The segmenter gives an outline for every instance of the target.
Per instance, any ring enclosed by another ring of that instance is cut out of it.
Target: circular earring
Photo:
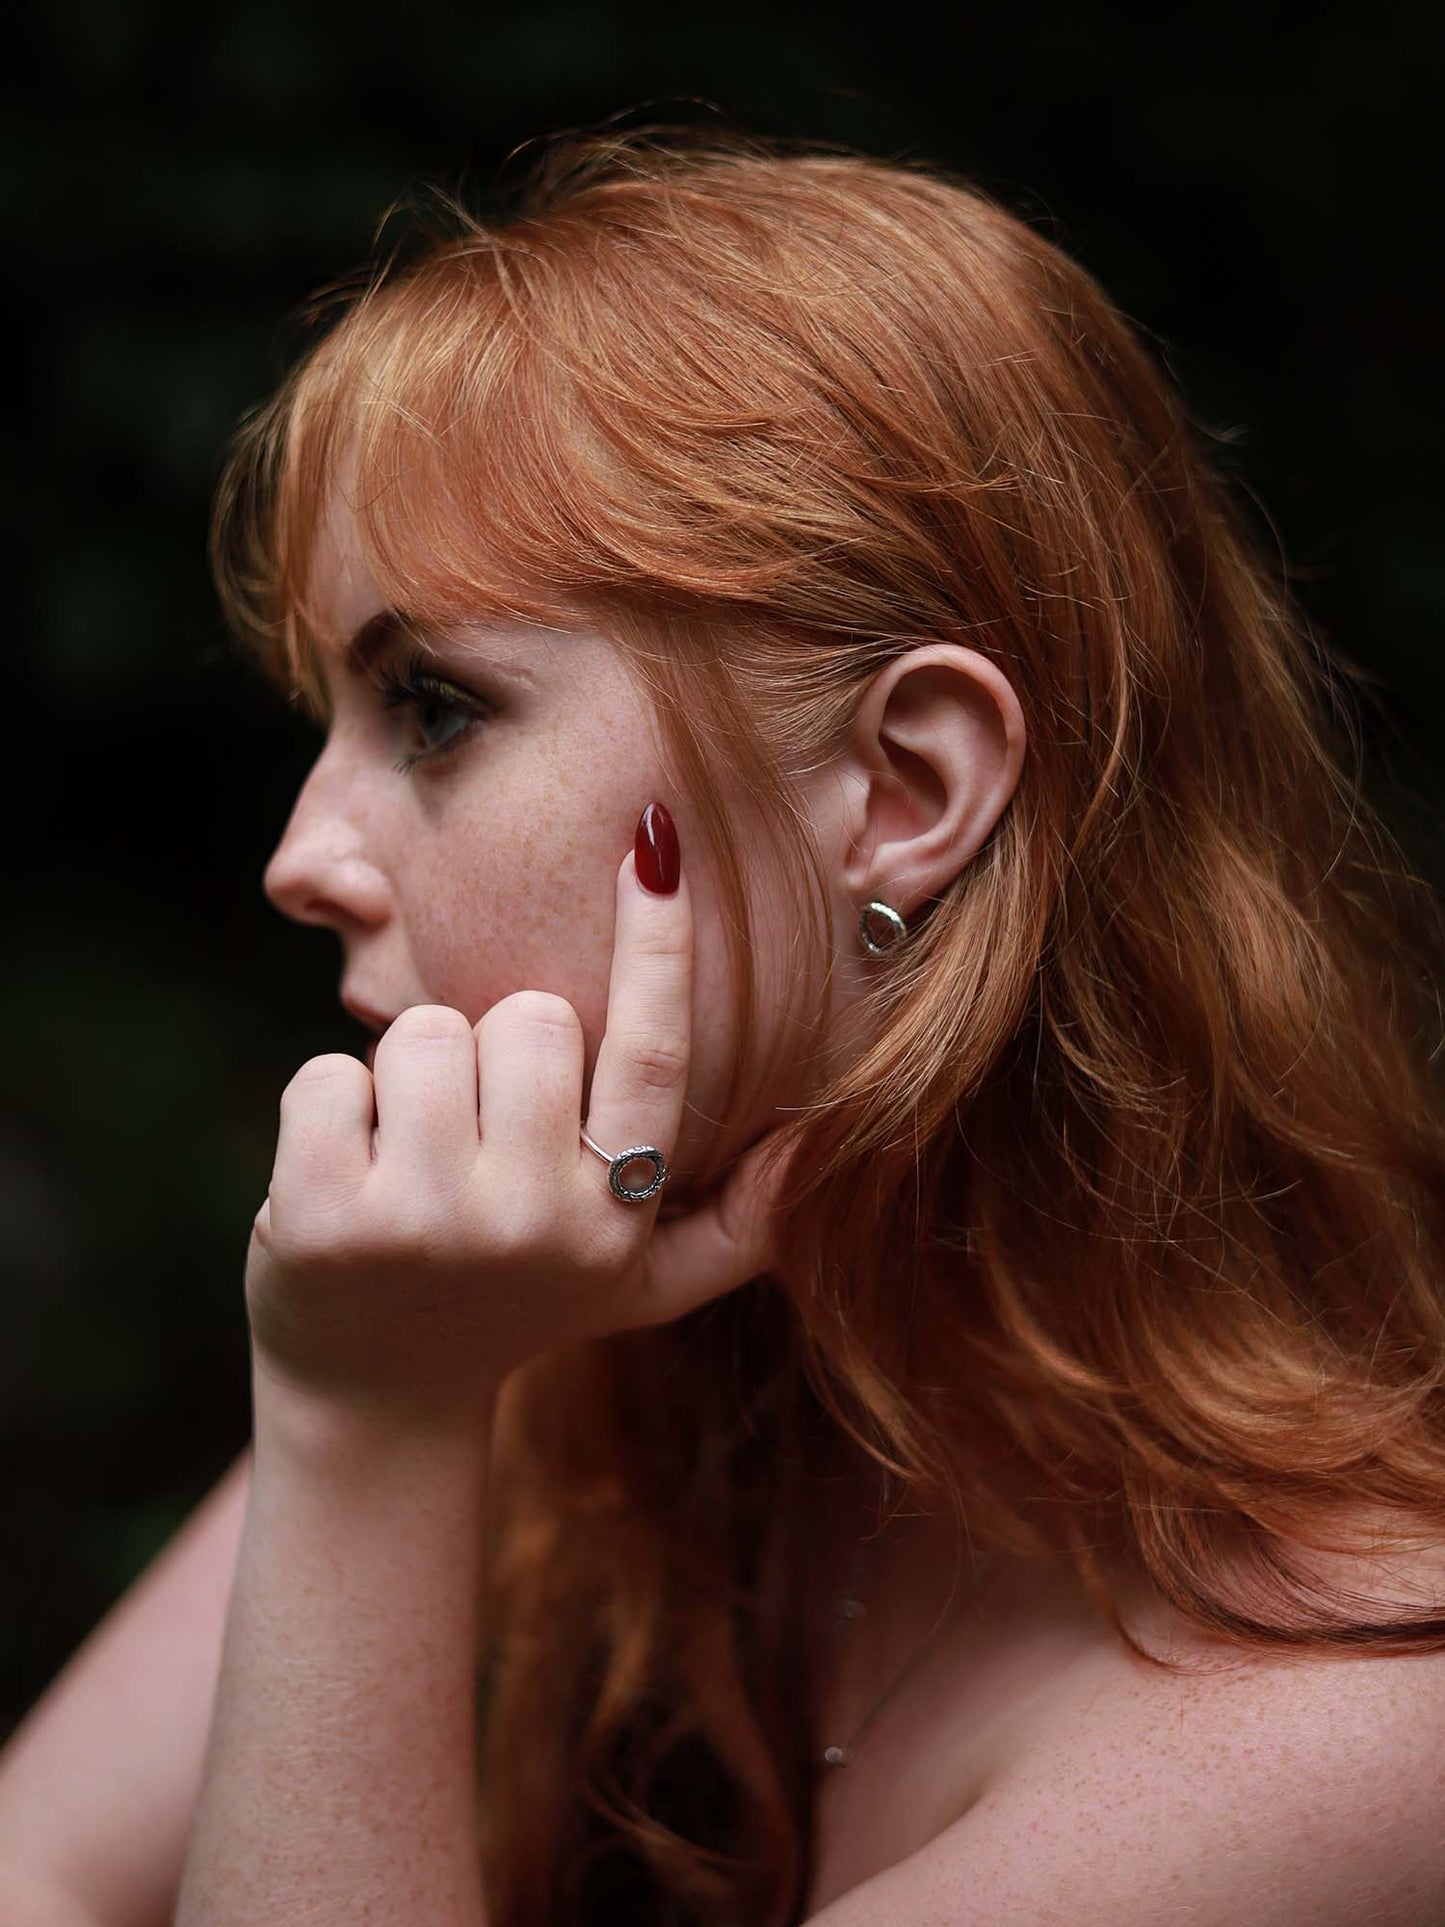
[[[858,930],[861,943],[872,955],[883,955],[896,948],[908,934],[906,922],[897,911],[882,901],[874,900],[864,905],[860,915]],[[881,932],[876,926],[881,923]]]

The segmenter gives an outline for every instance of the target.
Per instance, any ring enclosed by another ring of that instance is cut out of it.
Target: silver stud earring
[[[873,900],[864,905],[860,914],[858,930],[861,943],[872,955],[884,955],[896,948],[908,934],[906,922],[897,911],[883,901]]]

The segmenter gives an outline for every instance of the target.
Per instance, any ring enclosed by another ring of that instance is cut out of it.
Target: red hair
[[[813,920],[796,990],[806,1035],[825,967],[823,881],[797,781],[838,751],[868,679],[919,641],[958,640],[1001,665],[1022,702],[1030,745],[1018,788],[993,833],[878,977],[870,1047],[793,1118],[778,1273],[671,1327],[541,1359],[511,1381],[504,1410],[481,1765],[490,1908],[499,1927],[575,1921],[645,1871],[659,1916],[791,1921],[806,1891],[814,1742],[803,1626],[808,1577],[789,1556],[810,1469],[847,1437],[979,1538],[1028,1554],[1064,1549],[1109,1614],[1119,1570],[1140,1570],[1193,1622],[1239,1644],[1404,1652],[1445,1646],[1445,1618],[1402,1614],[1326,1580],[1311,1550],[1424,1541],[1445,1527],[1445,1139],[1436,1066],[1439,908],[1360,793],[1343,679],[1292,613],[1149,355],[1085,272],[988,196],[936,171],[845,154],[625,137],[554,148],[521,211],[492,227],[465,217],[365,285],[240,440],[219,499],[214,553],[226,602],[287,689],[318,699],[307,576],[325,495],[344,465],[365,554],[383,595],[428,619],[466,614],[606,627],[649,691],[729,904],[740,1039],[751,1036],[750,894],[721,800],[740,783],[771,802],[777,855]],[[782,1070],[739,1061],[728,1102]]]

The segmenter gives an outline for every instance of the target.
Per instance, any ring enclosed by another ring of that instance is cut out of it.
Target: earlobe
[[[858,709],[850,745],[850,806],[844,884],[855,900],[880,897],[904,913],[945,890],[989,837],[1016,789],[1024,758],[1025,728],[1018,697],[1003,672],[977,651],[950,644],[927,644],[895,659],[873,678]]]

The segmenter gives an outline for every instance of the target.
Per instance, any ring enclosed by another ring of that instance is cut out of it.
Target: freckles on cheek
[[[480,848],[456,852],[446,864],[430,863],[413,874],[408,918],[414,965],[430,998],[460,1009],[473,1023],[495,1002],[521,989],[546,990],[565,997],[579,1013],[591,1055],[600,1041],[605,1021],[615,908],[613,871],[595,849],[567,849],[520,831],[513,837],[501,824]]]

